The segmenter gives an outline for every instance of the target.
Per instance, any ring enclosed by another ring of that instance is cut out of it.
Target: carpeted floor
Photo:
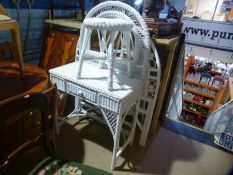
[[[202,175],[223,175],[227,173],[233,164],[233,155],[193,140],[182,135],[173,132],[161,127],[155,136],[150,136],[146,146],[142,147],[138,145],[138,140],[137,136],[133,146],[129,146],[118,160],[117,163],[118,168],[114,171],[110,170],[112,151],[113,143],[111,134],[107,127],[104,126],[95,122],[84,120],[79,123],[78,124],[76,119],[71,119],[61,127],[61,133],[56,140],[60,157],[75,160],[79,162],[105,170],[111,172],[115,175],[155,175],[159,174],[164,175],[197,175],[195,174]]]
[[[205,130],[201,130],[198,128],[196,128],[188,124],[178,121],[167,119],[165,119],[163,123],[163,127],[170,130],[175,132],[179,134],[181,134],[189,138],[193,139],[202,143],[208,144],[208,145],[216,147],[216,145],[214,143],[214,139],[213,135],[210,134],[206,132],[203,131]]]

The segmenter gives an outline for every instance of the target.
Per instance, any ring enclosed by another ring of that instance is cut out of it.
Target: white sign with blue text
[[[184,24],[183,28],[183,32],[187,35],[185,41],[191,44],[192,43],[196,45],[200,45],[217,48],[222,49],[233,50],[233,24],[229,23],[218,22],[210,21],[199,20],[189,19],[183,19],[182,21]]]

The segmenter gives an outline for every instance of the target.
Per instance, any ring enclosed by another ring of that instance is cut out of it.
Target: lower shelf
[[[187,112],[191,113],[204,117],[208,117],[208,115],[201,114],[200,112],[197,112],[187,109],[184,108],[183,110]]]
[[[184,122],[194,126],[196,127],[203,128],[204,125],[207,118],[206,116],[202,116],[195,114],[191,113],[193,112],[188,112],[190,111],[185,109],[183,110],[182,111],[181,115],[179,119]]]

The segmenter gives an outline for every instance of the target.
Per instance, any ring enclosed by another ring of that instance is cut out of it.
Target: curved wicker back
[[[117,1],[109,1],[101,3],[90,10],[86,17],[86,18],[95,17],[100,18],[98,17],[105,18],[115,18],[128,20],[132,21],[132,22],[134,26],[132,30],[134,36],[135,44],[134,60],[136,64],[135,67],[134,71],[134,75],[143,79],[147,79],[148,73],[148,65],[150,46],[150,42],[149,33],[145,22],[141,15],[133,8],[130,6],[124,3]],[[77,59],[79,58],[79,51],[82,47],[84,31],[83,26],[82,27],[80,33],[80,37],[78,43],[76,51]],[[125,69],[127,67],[127,63],[125,62],[126,63],[118,62],[120,63],[115,63],[114,68],[119,70],[121,72],[126,72]]]

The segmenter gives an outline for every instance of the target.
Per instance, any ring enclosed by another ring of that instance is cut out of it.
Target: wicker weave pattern
[[[148,30],[146,24],[140,14],[134,9],[126,4],[122,3],[118,1],[107,1],[96,6],[92,9],[89,12],[86,17],[86,18],[90,18],[95,17],[102,18],[106,17],[107,18],[115,18],[124,19],[130,21],[134,24],[132,31],[134,35],[136,44],[135,43],[134,56],[136,64],[136,68],[137,70],[139,66],[140,68],[138,69],[142,71],[135,71],[140,73],[142,74],[138,74],[141,78],[145,79],[147,73],[148,67],[149,50],[150,40]],[[81,49],[81,45],[79,44],[83,42],[83,36],[84,30],[85,29],[81,28],[79,42],[76,51],[77,57],[76,57],[78,61],[79,56],[79,52]],[[119,69],[120,73],[125,71],[125,69],[120,69],[122,68],[121,63],[117,62],[114,65],[114,69]]]
[[[52,83],[53,81],[55,85],[55,82],[59,90],[64,91],[65,91],[65,88],[66,84],[64,79],[62,78],[60,78],[56,76],[50,76],[50,79]]]
[[[131,46],[134,50],[134,40],[132,39],[131,32],[133,25],[131,21],[122,19],[112,18],[86,18],[83,23],[81,31],[85,31],[81,35],[83,38],[82,43],[78,45],[80,45],[80,50],[77,78],[80,78],[82,73],[83,61],[87,60],[91,60],[98,59],[99,61],[99,67],[103,69],[104,62],[106,62],[109,73],[108,74],[108,90],[113,90],[113,81],[114,61],[124,61],[124,55],[128,56],[127,57],[127,72],[129,77],[133,77],[133,63],[132,56],[134,55],[131,50]],[[98,35],[99,47],[100,51],[95,51],[90,49],[91,36],[94,30]]]
[[[117,113],[119,112],[119,103],[122,103],[122,110],[124,111],[131,103],[139,98],[138,94],[142,94],[141,93],[143,86],[143,80],[136,78],[130,78],[126,75],[114,76],[114,83],[115,91],[108,91],[106,84],[107,74],[108,73],[106,69],[100,69],[94,65],[88,63],[84,63],[83,67],[84,67],[83,75],[82,79],[76,79],[77,71],[76,67],[78,63],[74,62],[57,68],[51,69],[50,72],[51,81],[55,84],[56,82],[58,89],[59,89],[72,95],[79,96],[83,98],[89,102],[94,103],[99,106]]]
[[[159,89],[161,73],[160,62],[158,54],[156,49],[152,41],[151,42],[150,47],[151,53],[149,63],[150,65],[149,69],[149,73],[147,81],[148,81],[145,87],[147,91],[146,92],[143,96],[140,103],[141,104],[139,110],[138,120],[137,124],[141,130],[141,135],[139,143],[142,147],[143,146],[145,145],[151,122],[154,108],[156,102]]]
[[[99,98],[97,99],[99,99],[98,104],[99,102],[99,106],[105,109],[107,109],[114,112],[114,113],[118,113],[119,109],[119,102],[116,98],[115,100],[112,98],[110,98],[104,94],[99,94]]]
[[[114,143],[111,168],[114,169],[116,165],[116,160],[128,145],[133,142],[135,128],[137,123],[141,131],[140,145],[144,145],[146,140],[151,120],[154,107],[157,97],[160,80],[160,66],[158,54],[154,46],[150,41],[148,30],[143,19],[136,10],[124,3],[116,1],[107,1],[95,6],[87,15],[85,21],[89,18],[110,18],[126,20],[133,24],[131,35],[134,39],[134,49],[132,54],[134,67],[133,71],[134,77],[131,78],[127,76],[128,66],[126,61],[117,61],[117,57],[113,65],[114,69],[113,83],[114,91],[109,91],[106,85],[108,75],[104,64],[101,70],[98,66],[100,62],[95,60],[84,62],[83,67],[82,77],[77,79],[77,70],[80,54],[82,47],[84,32],[84,27],[81,28],[79,41],[76,51],[76,62],[50,70],[51,81],[57,84],[59,90],[76,96],[75,104],[76,104],[75,112],[82,116],[80,114],[83,110],[82,105],[86,103],[91,109],[93,104],[93,109],[98,108],[101,112],[106,123],[110,129],[113,136]],[[96,55],[95,52],[89,51],[86,56],[89,57]],[[98,59],[104,59],[105,56],[100,54]],[[84,114],[87,116],[91,116],[88,111]]]
[[[103,30],[116,31],[131,31],[132,27],[133,29],[133,24],[129,21],[124,20],[120,19],[101,18],[100,18],[88,18],[84,20],[83,25],[85,25],[85,27],[89,27],[90,28]]]
[[[108,126],[112,126],[110,128],[112,135],[115,135],[117,126],[117,116],[114,112],[113,114],[112,112],[105,109],[102,109],[102,114],[103,112],[104,118],[105,118],[108,125]]]

